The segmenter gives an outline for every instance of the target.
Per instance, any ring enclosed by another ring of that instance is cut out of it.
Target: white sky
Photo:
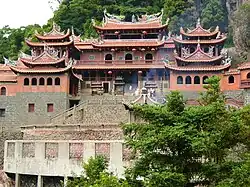
[[[34,24],[36,23],[40,25],[47,23],[47,20],[51,18],[53,16],[53,12],[50,8],[50,6],[48,2],[50,0],[0,0],[0,28],[1,28],[6,25],[8,25],[12,28],[16,28],[22,26],[26,26],[30,24]]]

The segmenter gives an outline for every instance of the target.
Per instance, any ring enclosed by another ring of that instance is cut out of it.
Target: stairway
[[[133,96],[116,96],[106,95],[108,96],[102,95],[104,96],[86,96],[83,101],[73,107],[66,110],[56,115],[51,118],[51,124],[76,124],[99,125],[110,125],[119,124],[122,122],[127,122],[128,118],[128,113],[125,109],[122,103],[125,99],[128,103],[129,102],[136,98]]]

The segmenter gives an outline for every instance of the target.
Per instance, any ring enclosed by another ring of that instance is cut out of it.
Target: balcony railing
[[[250,88],[250,79],[245,79],[247,80],[241,80],[241,86],[239,87],[244,88]]]
[[[135,64],[139,65],[146,64],[162,64],[163,62],[163,60],[152,60],[148,59],[150,60],[92,60],[94,61],[86,60],[79,60],[77,61],[77,65],[90,65],[97,64],[95,65],[100,64],[111,64],[115,65],[128,64]]]

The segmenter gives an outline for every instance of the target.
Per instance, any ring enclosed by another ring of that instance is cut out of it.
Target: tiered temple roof
[[[226,40],[226,36],[221,34],[218,25],[213,32],[211,29],[206,30],[202,27],[200,23],[200,18],[196,24],[196,28],[192,29],[192,30],[188,28],[186,32],[182,27],[180,30],[180,36],[173,39],[176,44],[176,56],[175,54],[176,62],[174,63],[166,64],[166,68],[178,71],[219,71],[230,67],[230,59],[224,60],[223,62],[223,57],[220,50],[216,45],[223,45],[224,41]],[[197,45],[196,50],[190,53],[192,47],[196,47],[194,46]],[[207,50],[207,52],[204,52],[205,47]]]
[[[59,26],[54,23],[53,22],[53,26],[51,31],[47,33],[41,34],[39,34],[36,30],[35,36],[38,38],[40,42],[33,42],[29,40],[26,40],[27,45],[34,47],[43,47],[45,43],[49,46],[67,46],[73,44],[73,39],[72,41],[70,30],[68,29],[66,33],[62,31],[61,30]]]
[[[51,55],[45,50],[42,54],[36,57],[31,57],[33,56],[27,57],[28,56],[18,58],[24,63],[24,64],[28,66],[45,65],[57,65],[61,63],[64,65],[65,65],[65,61],[66,59],[65,55],[61,58],[54,57]]]
[[[104,14],[104,19],[101,27],[94,24],[94,27],[98,30],[141,30],[146,29],[144,30],[153,29],[162,29],[167,27],[168,23],[168,21],[167,20],[166,24],[162,24],[162,20],[163,10],[161,13],[150,15],[144,15],[140,18],[137,17],[137,19],[133,14],[132,21],[133,22],[125,22],[123,21],[124,17],[120,16],[117,16],[109,14],[105,11]]]
[[[138,34],[145,35],[150,29],[157,30],[157,29],[161,32],[168,27],[168,21],[164,24],[162,24],[162,17],[163,11],[157,14],[151,15],[143,15],[141,18],[133,16],[132,18],[132,22],[127,22],[123,21],[124,17],[122,16],[117,16],[109,14],[105,11],[104,14],[104,18],[102,26],[98,26],[93,23],[93,24],[97,31],[100,34],[106,31],[110,34],[110,32],[116,35],[123,34],[123,30],[125,32],[133,30]],[[145,39],[147,38],[141,39],[106,39],[102,38],[98,40],[91,40],[83,41],[79,40],[74,43],[76,48],[79,50],[95,50],[103,48],[114,48],[113,51],[116,48],[132,48],[130,49],[136,48],[143,51],[146,47],[148,51],[149,50],[156,50],[157,47],[168,47],[173,48],[174,42],[172,41],[165,41],[156,37],[155,39]]]
[[[67,59],[64,54],[64,56],[60,58],[58,57],[57,57],[55,53],[48,48],[45,48],[43,53],[40,55],[36,57],[31,56],[27,55],[23,55],[20,57],[18,62],[22,64],[21,65],[13,66],[14,65],[9,66],[12,71],[16,73],[33,74],[55,73],[61,73],[66,72],[72,68],[72,63],[66,63]]]
[[[1,74],[0,78],[0,82],[12,83],[16,83],[17,81],[17,75],[11,71],[11,70],[7,64],[1,64],[0,67],[0,74]]]

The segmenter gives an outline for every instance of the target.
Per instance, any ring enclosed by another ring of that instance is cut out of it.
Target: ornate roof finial
[[[105,15],[107,13],[107,9],[105,7],[104,12]]]
[[[200,39],[198,39],[197,49],[200,49]]]
[[[133,13],[132,18],[132,23],[135,23],[136,21],[135,15]]]
[[[53,25],[52,29],[53,31],[57,31],[60,32],[60,26],[58,25],[53,21]]]
[[[72,34],[72,36],[75,36],[74,29],[74,27],[72,25],[71,28],[72,32],[71,30]]]
[[[199,27],[201,24],[201,22],[200,18],[198,18],[196,27]]]
[[[14,61],[12,61],[8,59],[3,56],[4,62],[4,66],[11,65],[12,66],[16,66],[16,62]]]
[[[92,17],[91,21],[94,27],[96,24],[95,19],[93,18]]]

